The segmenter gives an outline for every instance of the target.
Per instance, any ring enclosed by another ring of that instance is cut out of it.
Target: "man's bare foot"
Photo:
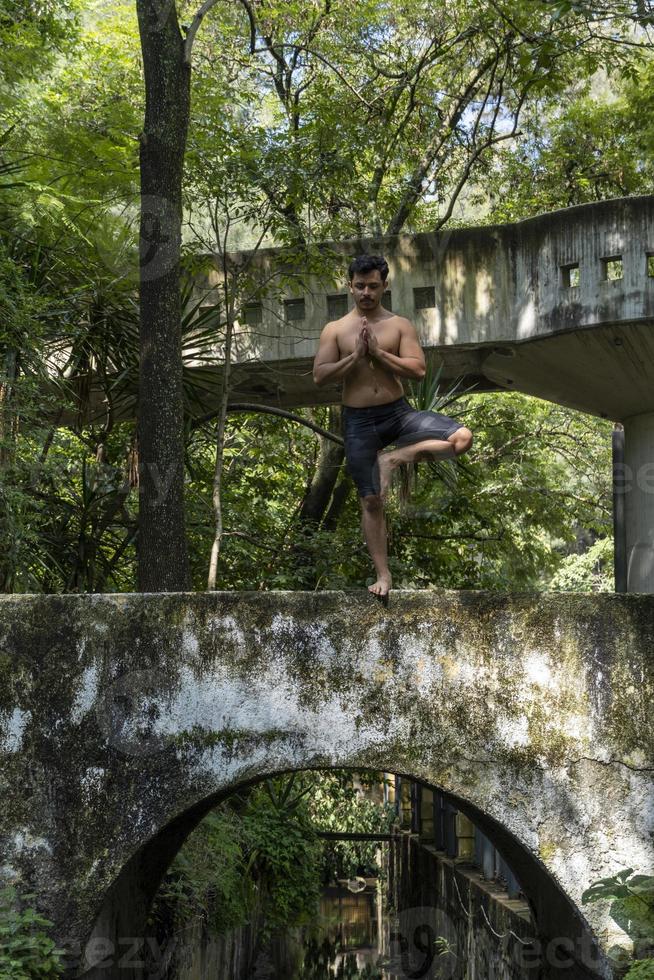
[[[389,591],[392,586],[392,581],[390,573],[386,575],[379,575],[377,581],[368,587],[368,590],[375,595],[382,599],[388,596]]]
[[[380,496],[383,502],[386,500],[390,488],[392,471],[395,469],[394,461],[390,452],[378,454],[377,459],[379,471],[380,489]]]

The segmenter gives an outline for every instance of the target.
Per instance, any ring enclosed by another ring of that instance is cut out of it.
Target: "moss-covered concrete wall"
[[[376,767],[409,775],[450,792],[507,854],[530,894],[538,926],[545,935],[580,936],[586,928],[579,899],[590,882],[626,867],[654,873],[652,774],[654,770],[654,596],[499,595],[478,592],[397,593],[386,610],[362,593],[262,593],[8,597],[0,598],[0,821],[2,877],[16,878],[39,895],[44,911],[56,921],[58,939],[81,951],[89,936],[141,935],[147,902],[171,856],[208,807],[238,783],[288,769],[328,766]],[[592,907],[591,927],[605,948],[621,938],[604,909]],[[89,965],[89,961],[71,961],[73,973]]]

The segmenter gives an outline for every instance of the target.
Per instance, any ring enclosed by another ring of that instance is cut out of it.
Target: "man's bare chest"
[[[400,339],[400,329],[389,321],[384,321],[368,325],[368,329],[376,338],[381,348],[388,352],[398,354]],[[354,351],[357,339],[361,328],[359,324],[345,329],[336,336],[341,356],[346,356]]]

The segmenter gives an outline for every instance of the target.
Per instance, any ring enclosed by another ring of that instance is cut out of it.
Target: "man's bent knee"
[[[472,431],[465,427],[461,427],[449,437],[448,441],[452,443],[456,456],[462,455],[470,449],[473,443],[473,436]]]
[[[372,514],[377,513],[383,509],[383,505],[381,497],[378,495],[367,495],[360,498],[361,507],[363,511]]]

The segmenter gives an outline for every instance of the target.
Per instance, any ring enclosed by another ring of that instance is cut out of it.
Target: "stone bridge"
[[[55,596],[0,597],[0,877],[38,895],[40,909],[55,922],[56,938],[70,951],[69,976],[132,978],[141,975],[124,963],[132,937],[147,937],[146,910],[170,860],[203,815],[234,788],[273,773],[306,768],[344,767],[392,770],[443,790],[490,837],[523,883],[543,948],[565,950],[568,968],[555,968],[545,956],[540,977],[613,977],[608,948],[627,941],[604,907],[580,905],[582,893],[593,881],[628,867],[654,874],[654,597],[646,595],[514,595],[439,591],[394,593],[388,610],[362,592]]]

